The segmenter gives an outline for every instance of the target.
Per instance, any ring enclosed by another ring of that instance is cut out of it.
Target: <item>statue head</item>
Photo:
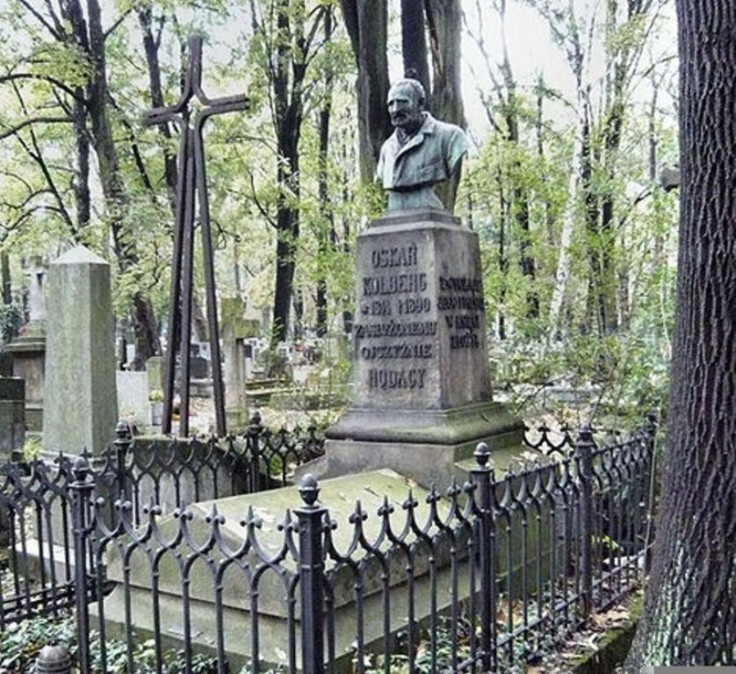
[[[387,105],[392,125],[409,134],[415,133],[422,124],[422,114],[425,106],[426,96],[424,88],[418,80],[406,78],[397,81],[391,87],[388,94]]]

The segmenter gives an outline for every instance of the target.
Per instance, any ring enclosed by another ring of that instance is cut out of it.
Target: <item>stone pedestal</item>
[[[479,440],[488,442],[492,449],[520,448],[523,425],[499,404],[492,401],[486,344],[486,325],[478,236],[445,211],[405,211],[378,219],[357,240],[357,306],[354,333],[354,389],[350,408],[327,433],[326,455],[320,463],[307,465],[301,472],[313,472],[322,477],[386,467],[397,471],[426,486],[433,482],[446,485],[457,472],[456,464],[470,457]]]
[[[50,265],[48,275],[47,310],[46,372],[44,393],[44,451],[78,453],[85,448],[96,454],[101,453],[114,436],[117,414],[114,342],[114,325],[111,304],[109,263],[82,246],[78,246],[63,255]]]
[[[5,351],[12,355],[13,361],[13,376],[25,380],[25,421],[27,429],[34,432],[41,432],[43,425],[44,387],[44,376],[46,344],[45,330],[42,323],[31,323],[22,334],[5,347]]]
[[[25,389],[25,383],[22,379],[14,378],[0,377],[0,463],[9,460],[13,450],[22,448],[25,440],[25,415],[24,411]]]
[[[240,297],[226,297],[221,300],[222,345],[224,362],[225,402],[226,424],[228,431],[241,432],[246,426],[248,421],[247,414],[245,384],[246,380],[245,339],[257,336],[258,327],[253,322],[245,319],[245,304]]]

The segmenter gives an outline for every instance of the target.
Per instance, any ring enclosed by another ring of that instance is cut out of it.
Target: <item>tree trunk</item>
[[[271,341],[273,346],[286,339],[290,322],[296,247],[299,236],[300,221],[299,202],[300,193],[299,146],[303,116],[303,83],[306,71],[307,54],[292,52],[304,48],[304,0],[297,0],[300,5],[294,12],[295,19],[292,27],[290,16],[290,4],[288,0],[278,0],[276,25],[278,33],[276,69],[272,79],[278,157],[277,182],[280,190],[277,202],[277,259],[272,336]]]
[[[327,298],[327,288],[326,259],[329,249],[335,244],[334,217],[329,198],[328,179],[330,125],[332,109],[334,74],[333,69],[328,69],[325,75],[325,91],[321,109],[319,115],[319,128],[318,193],[320,216],[320,225],[318,233],[318,244],[320,259],[319,264],[321,271],[317,282],[316,297],[316,332],[319,337],[324,337],[327,332],[328,315]],[[324,28],[326,41],[331,40],[333,28],[332,12],[328,12],[325,18],[325,24]]]
[[[3,250],[0,254],[0,285],[2,300],[2,304],[7,305],[12,304],[12,286],[10,268],[10,261],[8,253]]]
[[[164,106],[164,101],[159,54],[160,41],[153,35],[153,21],[152,10],[150,6],[138,11],[138,16],[143,35],[143,44],[148,68],[149,84],[149,89],[152,107],[157,108]],[[175,213],[176,193],[178,181],[177,162],[176,155],[169,150],[169,143],[164,143],[164,173],[169,195],[169,200],[172,213]],[[171,132],[168,124],[159,125],[159,133],[167,140],[171,138]]]
[[[736,126],[733,119],[736,100],[736,51],[728,32],[736,23],[736,0],[677,0],[680,64],[681,217],[679,247],[677,311],[660,517],[644,611],[626,671],[640,673],[646,665],[736,665],[736,516],[736,327],[736,191]]]
[[[575,137],[568,188],[567,202],[563,217],[555,279],[549,310],[549,339],[553,341],[559,338],[559,322],[565,296],[571,265],[571,245],[575,219],[584,148],[587,142],[588,120],[588,107],[587,92],[580,86],[578,93],[578,119]]]
[[[463,107],[461,83],[461,58],[462,12],[460,0],[424,0],[430,38],[433,72],[433,80],[431,104],[431,111],[439,119],[465,127],[465,120]],[[452,179],[442,184],[435,190],[447,209],[453,212],[459,180],[459,174]]]
[[[404,74],[420,81],[424,87],[429,100],[431,92],[428,62],[428,50],[427,46],[423,5],[421,1],[415,0],[401,0],[402,53],[404,70]]]
[[[88,113],[84,89],[80,85],[74,88],[75,97],[72,108],[73,130],[75,144],[76,162],[73,184],[76,212],[76,226],[78,232],[89,224],[91,213],[91,199],[89,185],[89,161],[90,145],[87,124]],[[72,27],[71,37],[76,47],[84,51],[89,51],[89,44],[87,30],[79,2],[61,3],[61,15]]]
[[[105,36],[102,28],[100,7],[97,0],[87,0],[89,51],[91,70],[87,86],[87,101],[92,133],[92,141],[98,161],[100,181],[105,203],[106,215],[111,228],[115,251],[120,269],[124,270],[136,263],[135,242],[127,238],[124,231],[124,218],[129,203],[121,175],[116,148],[107,112],[108,85],[106,71]],[[139,370],[149,357],[159,352],[159,344],[157,326],[152,304],[140,293],[136,293],[133,298],[132,320],[136,343],[136,358],[133,366]],[[78,0],[72,0],[71,4],[78,6]]]
[[[358,71],[357,84],[359,143],[359,156],[361,180],[365,183],[373,183],[381,146],[392,131],[386,105],[389,86],[387,47],[388,13],[387,0],[340,0],[345,23],[356,60]]]

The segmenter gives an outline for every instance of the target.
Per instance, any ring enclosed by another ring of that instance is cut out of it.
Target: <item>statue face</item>
[[[392,87],[389,91],[387,104],[391,122],[393,126],[408,132],[418,129],[421,124],[422,118],[422,105],[415,92],[411,86],[399,84]]]

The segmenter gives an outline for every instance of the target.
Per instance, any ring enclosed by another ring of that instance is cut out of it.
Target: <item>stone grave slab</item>
[[[358,499],[369,516],[363,526],[367,540],[376,539],[382,522],[376,513],[386,499],[399,511],[411,488],[419,504],[415,511],[420,522],[428,518],[427,491],[392,471],[382,470],[358,476],[348,476],[325,481],[320,484],[320,500],[329,506],[330,518],[340,524],[332,534],[337,550],[347,551],[353,536],[353,527],[347,523]],[[300,501],[296,488],[291,487],[245,496],[238,496],[195,504],[189,508],[194,517],[187,524],[188,534],[198,545],[208,540],[211,529],[204,519],[212,514],[214,505],[225,521],[219,528],[219,536],[230,549],[237,550],[243,539],[245,529],[240,524],[251,508],[262,523],[256,534],[260,548],[269,556],[277,557],[284,544],[284,533],[280,529],[288,509],[297,506]],[[109,552],[107,562],[107,577],[118,585],[105,600],[105,624],[108,635],[122,637],[128,619],[138,639],[145,640],[153,631],[151,559],[142,552],[131,555],[127,570],[117,553]],[[265,572],[257,586],[257,604],[261,660],[268,666],[286,665],[287,623],[289,608],[287,589],[294,573],[294,563],[288,554],[280,565],[286,573]],[[246,576],[234,566],[223,575],[221,589],[224,636],[230,666],[236,671],[250,661],[253,592]],[[207,563],[193,564],[189,587],[193,643],[198,650],[213,653],[215,648],[215,600],[217,585]],[[160,563],[157,587],[162,636],[170,647],[180,648],[183,635],[180,562],[174,555],[164,554]],[[334,601],[336,609],[336,649],[339,672],[350,666],[356,630],[354,575],[344,566],[334,579]],[[366,643],[377,642],[383,635],[383,603],[378,562],[373,558],[366,568],[366,597],[364,602]],[[392,632],[403,628],[408,612],[404,553],[397,549],[387,556],[391,582]],[[420,547],[414,561],[415,609],[420,620],[430,612],[429,554]],[[173,540],[180,524],[173,516],[164,516],[158,522],[163,540]],[[447,582],[449,543],[446,550],[439,548],[435,552],[441,567],[437,580]],[[125,614],[125,590],[131,594],[131,616]],[[449,503],[439,503],[438,510],[441,517],[448,515]],[[450,596],[441,595],[440,610],[449,604]],[[94,620],[99,621],[98,608],[90,605]],[[299,602],[295,608],[299,644]],[[245,558],[254,567],[259,563],[251,554]],[[462,567],[460,587],[469,570]],[[221,553],[213,551],[209,557],[219,561]]]

